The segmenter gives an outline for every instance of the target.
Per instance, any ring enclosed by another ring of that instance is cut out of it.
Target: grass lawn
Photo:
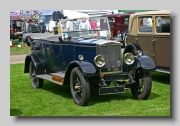
[[[20,43],[21,47],[10,47],[10,55],[15,55],[22,54],[26,54],[30,53],[30,47],[26,46],[26,44],[22,43]]]
[[[170,74],[165,74],[154,72],[152,74],[153,83],[152,92],[148,100],[134,100],[129,89],[125,94],[120,94],[100,96],[96,93],[92,93],[90,101],[88,106],[82,107],[75,105],[71,96],[70,90],[69,86],[60,86],[50,82],[46,81],[45,80],[43,89],[33,89],[30,84],[29,75],[23,73],[24,68],[24,64],[11,64],[10,67],[10,115],[13,116],[170,116]]]

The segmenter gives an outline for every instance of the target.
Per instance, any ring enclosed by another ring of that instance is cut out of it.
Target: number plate
[[[121,93],[125,93],[125,87],[123,86],[118,86],[116,87],[103,87],[99,89],[99,95],[113,94]]]

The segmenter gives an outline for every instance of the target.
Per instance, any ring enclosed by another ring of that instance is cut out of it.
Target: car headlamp
[[[124,62],[128,65],[130,65],[134,63],[134,55],[131,53],[126,53],[124,56]]]
[[[97,55],[94,59],[94,61],[96,65],[96,66],[101,67],[103,67],[105,64],[105,58],[101,55]]]

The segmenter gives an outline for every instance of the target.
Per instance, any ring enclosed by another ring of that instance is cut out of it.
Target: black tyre
[[[36,77],[36,73],[34,65],[34,64],[31,60],[29,67],[29,72],[31,85],[35,88],[42,88],[43,86],[43,84],[44,80]]]
[[[83,76],[79,68],[77,67],[76,67],[71,71],[70,80],[70,85],[71,93],[75,103],[80,106],[87,106],[90,98],[90,88],[89,81],[87,77]]]
[[[140,74],[136,76],[136,78],[137,86],[131,88],[131,92],[134,98],[142,100],[144,100],[148,98],[151,92],[152,86],[152,79],[150,73],[143,73],[141,76]]]

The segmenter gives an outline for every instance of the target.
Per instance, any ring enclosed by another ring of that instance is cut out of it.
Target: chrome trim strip
[[[120,44],[121,43],[117,44],[104,44],[100,46],[119,46]]]
[[[71,46],[84,47],[97,47],[95,46],[88,46],[80,45],[68,44],[58,44],[46,43],[49,45],[61,45],[59,46],[67,45]]]
[[[170,74],[170,71],[167,71],[159,70],[158,69],[154,71],[164,73]]]
[[[109,45],[109,43],[114,44],[120,45],[120,42],[115,41],[111,40],[107,40],[97,43],[100,45]]]
[[[83,46],[79,45],[75,45],[73,46],[85,47],[97,47],[95,46],[85,46],[81,45]]]
[[[100,74],[108,75],[106,74],[111,74],[122,73],[122,71],[115,71],[111,72],[103,72]]]

